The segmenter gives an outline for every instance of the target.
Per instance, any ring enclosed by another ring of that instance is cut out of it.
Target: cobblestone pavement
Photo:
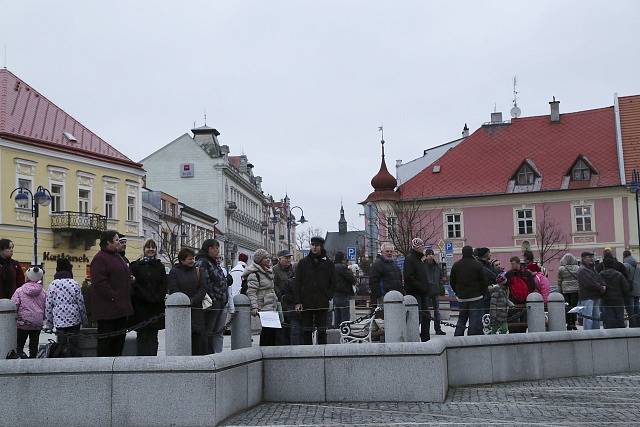
[[[428,403],[326,403],[307,404],[279,403],[265,403],[227,420],[225,426],[302,426],[311,425],[334,426],[349,425],[374,426],[457,425],[542,425],[546,426],[587,425],[640,425],[640,373],[499,384],[450,389],[446,402],[438,404]]]

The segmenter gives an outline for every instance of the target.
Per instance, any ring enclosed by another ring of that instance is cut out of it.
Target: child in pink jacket
[[[35,266],[29,269],[26,274],[27,281],[15,291],[11,299],[17,305],[17,348],[18,354],[24,355],[24,348],[27,338],[29,339],[29,358],[35,358],[38,352],[39,336],[43,325],[46,300],[46,294],[43,289],[42,285],[43,271],[41,267]]]

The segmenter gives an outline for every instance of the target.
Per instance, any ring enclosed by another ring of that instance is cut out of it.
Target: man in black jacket
[[[334,327],[338,329],[341,323],[350,320],[350,301],[354,294],[354,286],[356,282],[355,276],[347,266],[344,252],[338,251],[335,255],[334,260],[336,275],[336,285],[333,297]]]
[[[488,286],[482,265],[473,257],[473,248],[470,246],[464,246],[462,250],[462,259],[456,262],[451,269],[450,279],[452,287],[460,304],[459,312],[459,316],[454,335],[457,336],[463,336],[466,328],[467,321],[469,322],[468,335],[483,335],[482,318],[484,311],[483,299]]]
[[[285,323],[276,338],[277,345],[298,345],[302,343],[299,332],[301,326],[300,313],[291,311],[294,309],[293,296],[293,289],[292,285],[294,276],[294,272],[291,264],[292,256],[291,252],[287,250],[283,250],[278,253],[278,262],[272,269],[274,276],[274,288],[279,301],[281,303],[284,314]]]
[[[295,275],[294,295],[295,311],[302,311],[303,344],[312,345],[312,332],[317,329],[317,344],[326,344],[327,315],[329,307],[329,301],[333,295],[335,287],[335,268],[333,263],[327,256],[323,246],[325,240],[321,237],[312,237],[311,242],[310,254],[297,264]]]
[[[377,257],[370,270],[369,280],[369,284],[371,295],[371,304],[373,308],[382,303],[385,294],[391,290],[395,290],[404,294],[402,278],[402,273],[399,268],[394,259],[394,253],[395,249],[393,245],[389,242],[381,244],[381,252]]]
[[[431,303],[429,280],[427,276],[427,270],[425,262],[423,261],[424,255],[424,244],[421,238],[414,238],[411,243],[412,249],[405,259],[403,271],[405,286],[407,294],[415,297],[418,303],[420,324],[420,337],[422,342],[427,342],[430,338],[430,328],[431,316],[429,310]]]

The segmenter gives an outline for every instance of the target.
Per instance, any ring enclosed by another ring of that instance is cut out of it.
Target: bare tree
[[[420,238],[426,243],[435,243],[436,238],[440,236],[442,228],[442,210],[421,210],[419,201],[415,200],[410,201],[405,201],[393,202],[388,211],[382,210],[378,210],[378,225],[383,232],[382,235],[387,237],[382,239],[390,242],[395,246],[397,251],[406,256],[411,252],[411,241],[416,237]]]
[[[306,249],[309,249],[310,241],[312,237],[317,236],[324,236],[323,230],[319,228],[312,228],[310,227],[305,230],[296,233],[296,237],[295,242],[297,249],[301,252]]]
[[[540,263],[541,266],[555,259],[559,258],[565,254],[568,248],[567,237],[558,223],[552,216],[550,210],[549,206],[543,205],[543,214],[541,219],[536,222],[536,240],[538,248]]]
[[[181,245],[179,239],[181,239],[181,232],[183,224],[182,220],[179,218],[172,218],[168,221],[166,216],[160,228],[159,254],[167,260],[171,265],[175,265],[178,261],[178,254],[181,248]]]

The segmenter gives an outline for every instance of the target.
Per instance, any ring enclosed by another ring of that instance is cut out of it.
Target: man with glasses
[[[303,344],[312,345],[312,332],[317,330],[317,344],[326,344],[327,340],[326,334],[329,300],[333,296],[335,285],[335,268],[333,262],[328,258],[324,249],[324,239],[320,237],[312,237],[309,255],[300,261],[295,269],[294,297],[295,310],[301,312],[303,332]]]

